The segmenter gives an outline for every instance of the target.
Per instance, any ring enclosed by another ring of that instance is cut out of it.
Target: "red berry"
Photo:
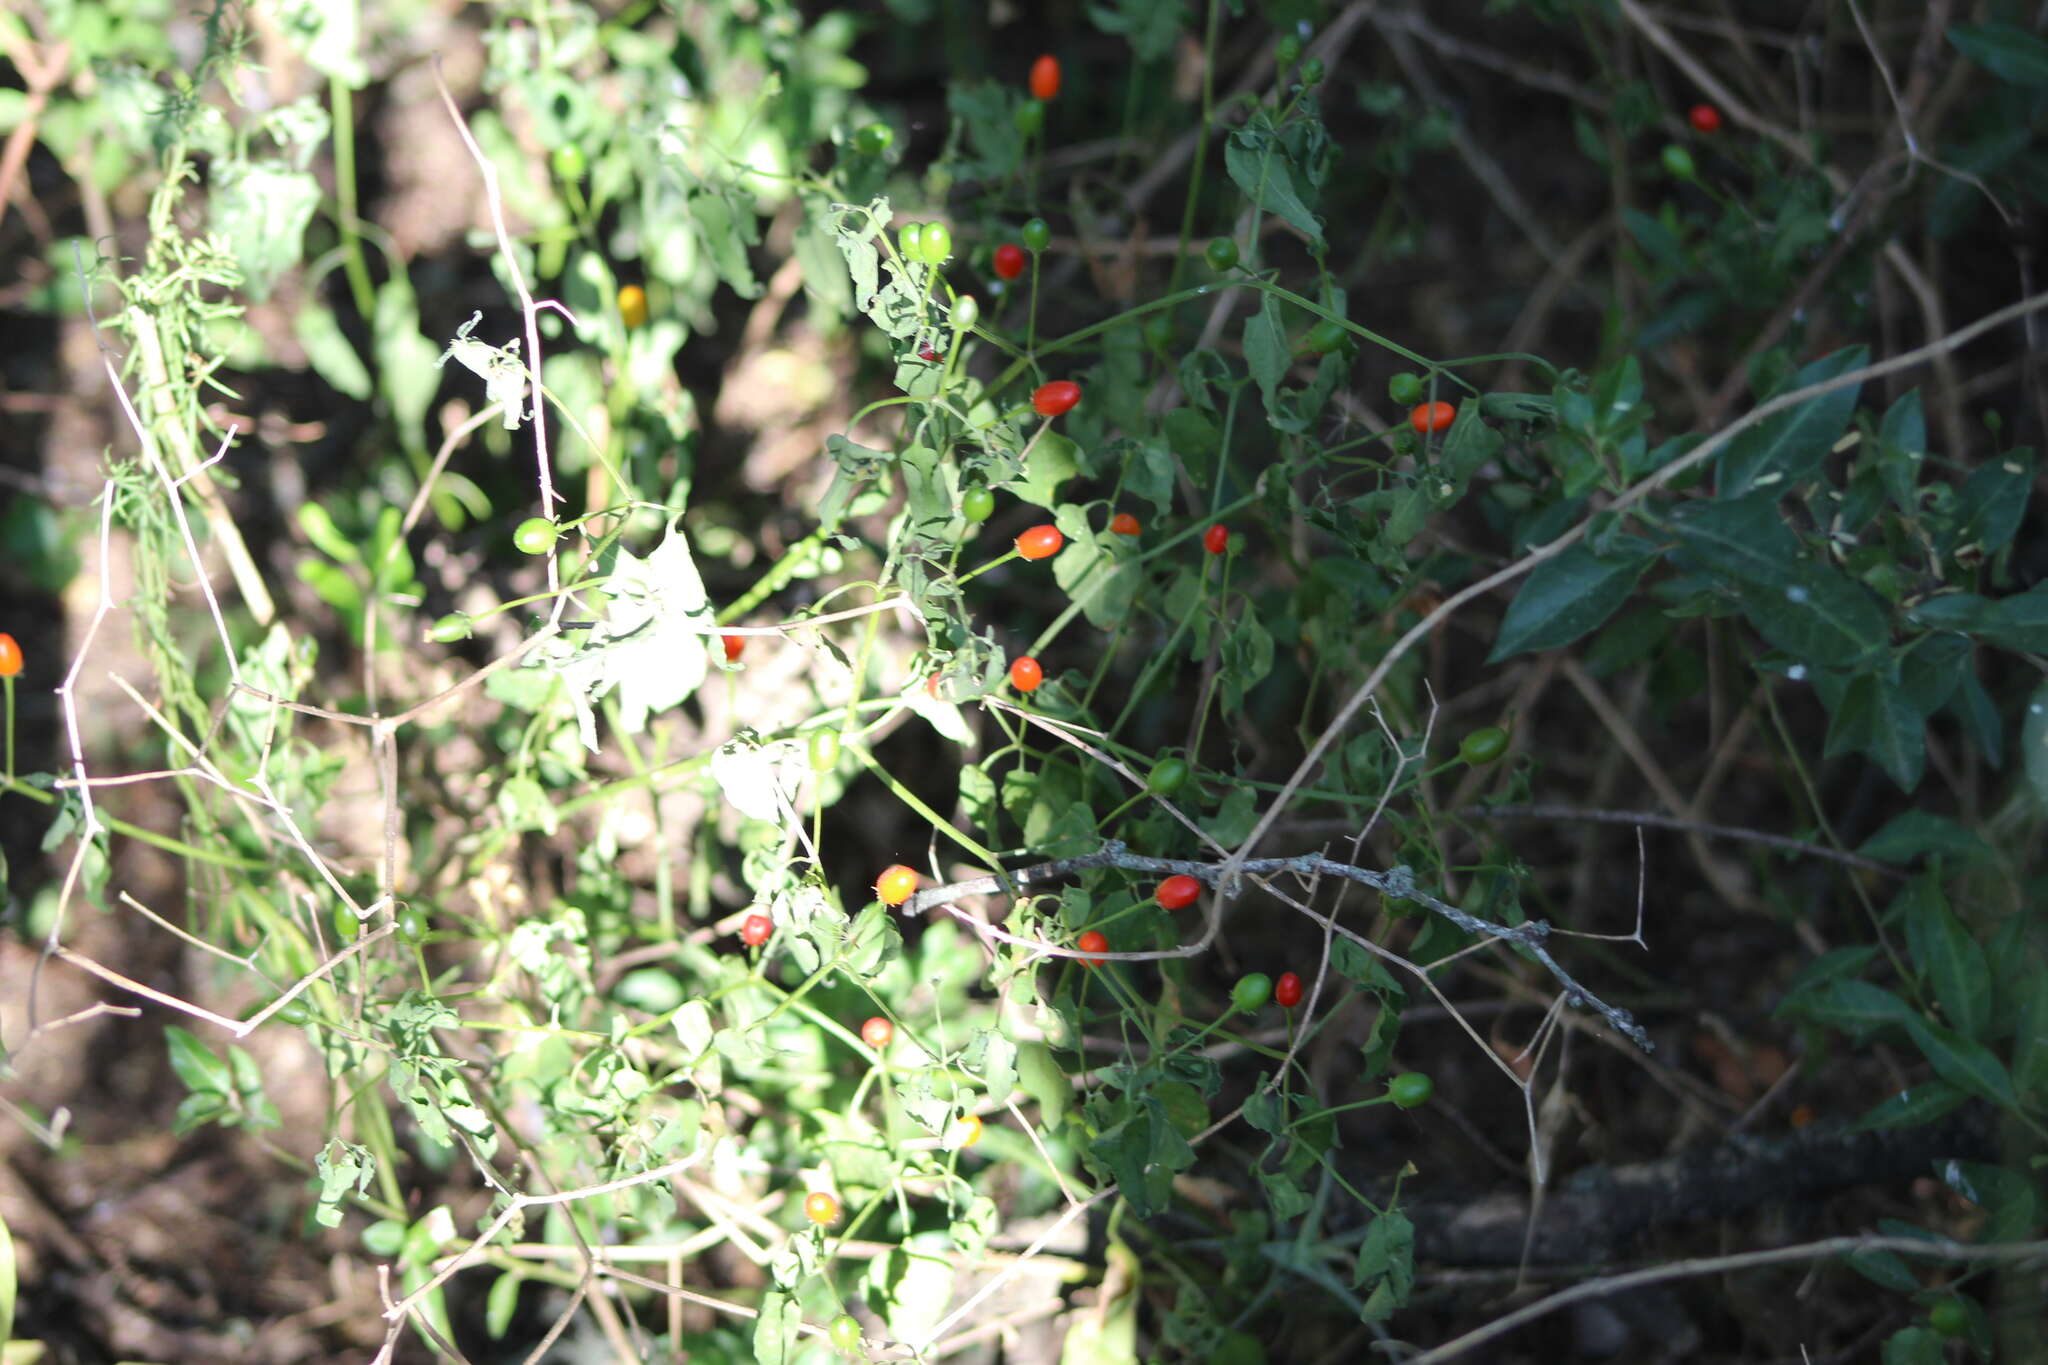
[[[1693,129],[1702,134],[1711,134],[1719,130],[1722,124],[1722,115],[1712,104],[1701,103],[1693,106],[1689,111],[1688,118]]]
[[[918,352],[919,358],[928,363],[937,363],[944,357],[932,345],[926,343],[919,346]]]
[[[1450,428],[1455,419],[1456,409],[1452,403],[1439,401],[1419,405],[1410,412],[1410,424],[1416,433],[1424,436]]]
[[[1065,380],[1047,382],[1035,390],[1032,397],[1033,409],[1042,416],[1057,417],[1066,413],[1078,404],[1081,398],[1081,389],[1077,382]]]
[[[1155,889],[1155,898],[1162,907],[1168,910],[1176,910],[1192,904],[1197,900],[1202,888],[1201,882],[1195,877],[1185,874],[1174,874],[1161,881]]]
[[[1112,518],[1109,529],[1116,534],[1133,537],[1140,536],[1142,529],[1139,520],[1131,513],[1118,513]]]
[[[993,272],[1004,281],[1018,278],[1026,270],[1027,258],[1025,251],[1017,244],[1004,243],[996,248],[993,257]]]
[[[1229,529],[1221,523],[1210,526],[1204,533],[1203,544],[1208,553],[1215,555],[1222,555],[1227,551],[1229,539]]]
[[[1293,1009],[1303,997],[1303,984],[1300,977],[1294,972],[1286,972],[1275,982],[1274,999],[1283,1009]]]
[[[864,1042],[877,1051],[885,1049],[893,1039],[893,1025],[887,1018],[876,1016],[866,1020],[861,1027],[860,1034]]]
[[[772,919],[768,915],[756,913],[748,916],[744,922],[741,932],[742,941],[749,947],[757,947],[766,942],[772,935],[774,927]]]
[[[1093,953],[1106,951],[1109,947],[1109,941],[1101,931],[1089,930],[1081,934],[1076,941],[1076,946],[1081,952]],[[1081,958],[1084,967],[1094,968],[1103,964],[1103,958]]]
[[[1021,656],[1012,663],[1009,672],[1010,681],[1017,690],[1028,693],[1034,691],[1043,683],[1043,669],[1036,659],[1029,656]]]
[[[745,637],[737,635],[727,634],[721,636],[725,656],[727,663],[733,663],[738,661],[745,647]]]
[[[813,1223],[822,1227],[837,1221],[840,1211],[839,1201],[831,1193],[816,1191],[806,1196],[803,1205],[805,1216]]]
[[[917,872],[905,865],[897,864],[885,868],[874,883],[877,896],[885,905],[898,906],[908,900],[917,889],[920,880]]]
[[[13,636],[8,633],[0,633],[0,677],[16,677],[22,672],[24,663],[22,650]]]
[[[940,700],[940,686],[942,678],[942,674],[936,672],[929,677],[926,686],[927,695],[935,700]]]
[[[1016,552],[1025,559],[1037,560],[1050,557],[1059,551],[1064,542],[1064,537],[1057,527],[1050,524],[1042,524],[1029,528],[1015,538]]]
[[[1041,101],[1049,101],[1057,96],[1061,83],[1061,68],[1058,59],[1050,53],[1037,58],[1030,71],[1029,88],[1033,97]]]

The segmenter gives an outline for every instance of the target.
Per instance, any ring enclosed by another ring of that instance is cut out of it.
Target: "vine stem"
[[[1450,595],[1397,640],[1348,699],[1305,756],[1239,848],[1227,859],[1217,883],[1223,896],[1233,896],[1248,859],[1334,744],[1400,661],[1443,622],[1469,602],[1530,572],[1585,538],[1595,519],[1622,514],[1715,456],[1737,436],[1774,415],[1833,391],[1904,370],[1946,355],[1982,335],[2048,307],[2048,292],[2035,294],[1913,350],[1769,399],[1548,543],[1533,548],[1520,559]]]

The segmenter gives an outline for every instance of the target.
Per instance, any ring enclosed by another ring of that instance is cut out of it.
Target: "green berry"
[[[910,260],[923,260],[922,242],[924,231],[923,223],[911,222],[900,228],[898,234],[899,251],[901,255]]]
[[[1424,382],[1419,376],[1411,372],[1400,372],[1390,378],[1387,391],[1391,401],[1403,407],[1411,407],[1422,400],[1425,390]]]
[[[828,1337],[835,1349],[847,1354],[853,1353],[860,1345],[862,1334],[858,1321],[852,1315],[842,1314],[832,1320],[828,1327]]]
[[[1042,253],[1049,246],[1051,234],[1049,226],[1043,218],[1035,217],[1022,224],[1019,235],[1022,245],[1028,250],[1035,253]]]
[[[1667,172],[1677,179],[1690,181],[1696,178],[1696,169],[1693,157],[1688,149],[1678,144],[1670,144],[1664,148],[1661,155],[1663,165]]]
[[[966,520],[973,523],[985,522],[993,512],[995,500],[992,492],[984,486],[970,486],[961,494],[961,513]]]
[[[837,728],[822,727],[811,731],[808,740],[808,757],[811,770],[821,774],[831,771],[837,764],[841,748],[841,738]]]
[[[1508,747],[1509,736],[1501,727],[1487,727],[1468,733],[1462,740],[1459,747],[1459,758],[1470,766],[1483,766],[1499,759]]]
[[[440,643],[452,643],[471,638],[473,634],[472,620],[466,613],[454,612],[437,619],[426,633],[429,641]]]
[[[1414,1109],[1428,1102],[1434,1091],[1433,1081],[1428,1074],[1420,1072],[1408,1072],[1394,1077],[1389,1081],[1388,1094],[1396,1106],[1405,1110]]]
[[[972,330],[979,321],[979,305],[974,295],[959,295],[954,302],[951,319],[956,332],[964,333]]]
[[[886,152],[894,142],[894,129],[884,122],[872,122],[860,128],[854,136],[854,144],[857,151],[866,156],[879,156]]]
[[[579,182],[585,175],[587,168],[587,160],[580,146],[570,143],[557,147],[552,156],[553,168],[557,178],[565,182]]]
[[[1017,131],[1027,138],[1035,137],[1040,133],[1043,127],[1045,111],[1043,103],[1035,99],[1030,99],[1020,104],[1013,113],[1013,123]]]
[[[1186,784],[1190,771],[1186,761],[1177,757],[1167,757],[1159,760],[1152,768],[1147,778],[1146,788],[1151,794],[1164,797],[1179,791]]]
[[[531,555],[545,554],[554,546],[559,534],[559,527],[547,518],[533,517],[525,520],[515,529],[513,537],[515,546],[524,553]]]
[[[400,940],[410,945],[416,945],[423,941],[430,928],[430,921],[424,912],[415,908],[409,908],[399,915],[397,921],[397,930]]]
[[[952,253],[950,230],[944,223],[934,222],[925,225],[920,246],[920,255],[925,262],[934,266],[942,266]]]
[[[1236,265],[1239,259],[1239,250],[1235,240],[1225,237],[1217,237],[1208,243],[1204,252],[1205,258],[1211,270],[1220,273],[1228,271]]]
[[[1240,1012],[1251,1013],[1260,1009],[1270,1000],[1273,988],[1271,978],[1265,973],[1254,972],[1241,977],[1232,989],[1231,999],[1234,1009]]]
[[[1307,333],[1304,344],[1307,350],[1317,355],[1326,355],[1338,349],[1345,343],[1349,334],[1341,324],[1328,319],[1323,319],[1314,324]]]

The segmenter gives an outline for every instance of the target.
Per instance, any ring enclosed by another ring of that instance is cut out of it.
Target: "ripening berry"
[[[908,900],[917,889],[919,882],[918,874],[908,866],[897,864],[885,868],[874,883],[877,896],[885,905],[898,906]]]

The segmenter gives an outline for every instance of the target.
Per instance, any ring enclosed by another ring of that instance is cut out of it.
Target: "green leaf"
[[[209,1050],[190,1031],[175,1025],[166,1025],[165,1032],[171,1066],[188,1090],[196,1093],[203,1092],[224,1096],[233,1090],[233,1078],[228,1064]]]
[[[1920,1282],[1902,1258],[1893,1252],[1880,1250],[1859,1250],[1848,1255],[1845,1259],[1850,1267],[1882,1287],[1901,1293],[1911,1293],[1920,1289]]]
[[[2014,1086],[2024,1103],[2034,1110],[2048,1109],[2048,973],[2027,972],[2021,985],[2016,1034],[2012,1049]]]
[[[1226,170],[1238,187],[1259,207],[1282,218],[1303,232],[1319,253],[1324,246],[1321,221],[1310,207],[1316,195],[1312,180],[1274,129],[1269,115],[1262,110],[1231,135],[1225,149]]]
[[[2021,734],[2021,750],[2025,773],[2037,800],[2044,810],[2048,810],[2048,683],[2043,683],[2030,697],[2026,705]]]
[[[488,1292],[486,1307],[486,1329],[491,1341],[502,1340],[510,1325],[518,1304],[519,1292],[525,1277],[510,1273],[500,1273]]]
[[[871,1260],[860,1279],[868,1307],[884,1319],[893,1338],[903,1341],[925,1341],[945,1314],[953,1293],[955,1272],[943,1254],[950,1249],[950,1241],[941,1234],[919,1234],[908,1246],[897,1246]]]
[[[1025,460],[1023,477],[1007,485],[1008,490],[1024,501],[1049,509],[1059,506],[1058,488],[1078,473],[1080,468],[1079,447],[1068,437],[1047,429],[1040,434],[1030,447]]]
[[[1928,1022],[1916,1013],[1910,1013],[1905,1022],[1907,1030],[1938,1074],[1953,1085],[2008,1109],[2017,1107],[2017,1098],[2008,1072],[1989,1048],[1951,1029]]]
[[[215,167],[209,209],[212,229],[226,239],[243,272],[245,289],[257,301],[267,299],[278,278],[298,263],[303,253],[303,233],[320,201],[320,188],[313,176],[274,161],[246,162],[230,161]]]
[[[1356,1287],[1373,1285],[1365,1306],[1364,1320],[1371,1322],[1382,1321],[1394,1311],[1405,1305],[1413,1287],[1414,1228],[1407,1216],[1395,1208],[1375,1218],[1362,1241],[1353,1267],[1352,1284]]]
[[[1990,850],[1974,832],[1953,819],[1922,810],[1912,810],[1895,817],[1869,838],[1857,851],[1861,856],[1883,862],[1905,865],[1924,855],[1936,853],[1961,860],[1972,861],[1990,856]]]
[[[1900,689],[1872,674],[1860,674],[1850,680],[1839,699],[1831,705],[1831,721],[1824,751],[1830,757],[1849,752],[1861,752],[1872,758],[1903,790],[1912,791],[1922,776],[1925,754],[1925,717],[1911,706]]]
[[[1965,1092],[1936,1078],[1887,1098],[1868,1111],[1846,1130],[1851,1133],[1909,1128],[1934,1122],[1958,1107],[1970,1097]]]
[[[1637,581],[1656,559],[1656,546],[1638,537],[1618,537],[1618,555],[1602,558],[1580,542],[1536,567],[1507,610],[1488,662],[1497,662],[1523,652],[1555,648],[1572,643],[1607,620],[1630,596]]]
[[[1869,591],[1823,561],[1807,559],[1796,562],[1774,584],[1744,583],[1736,592],[1746,618],[1769,643],[1811,666],[1850,667],[1888,644],[1889,624],[1886,613]]]
[[[1946,34],[1949,42],[1964,55],[1984,67],[2001,80],[2012,84],[2039,87],[2048,85],[2048,42],[2024,29],[2001,23],[1951,25]]]
[[[17,1295],[17,1275],[16,1258],[10,1233],[4,1217],[0,1217],[0,1345],[13,1340],[13,1328]]]
[[[1894,993],[1864,981],[1838,979],[1812,991],[1788,998],[1779,1009],[1786,1013],[1806,1017],[1839,1030],[1860,1041],[1888,1026],[1906,1026],[1920,1018],[1910,1005]]]
[[[1247,318],[1244,327],[1244,352],[1248,368],[1263,397],[1269,414],[1275,409],[1278,401],[1278,387],[1290,367],[1291,359],[1279,301],[1271,295],[1262,295],[1260,308]]]
[[[1893,913],[1903,920],[1908,949],[1916,965],[1924,973],[1950,1024],[1964,1036],[1980,1039],[1987,1032],[1992,1004],[1992,981],[1990,967],[1981,944],[1974,939],[1948,905],[1939,883],[1930,873],[1914,879],[1893,901]]]
[[[1881,1365],[1941,1365],[1947,1358],[1946,1340],[1929,1327],[1915,1325],[1902,1328],[1886,1339],[1881,1354]],[[1912,1287],[1919,1287],[1916,1278]]]
[[[299,310],[294,320],[294,332],[315,372],[340,393],[359,402],[367,400],[373,390],[370,376],[360,357],[341,329],[332,310],[318,302],[306,302]]]
[[[1860,384],[1849,384],[1777,413],[1737,436],[1719,458],[1717,476],[1719,496],[1724,500],[1764,488],[1776,489],[1781,496],[1815,471],[1845,429],[1855,407]],[[1807,365],[1779,386],[1778,393],[1792,392],[1852,372],[1867,364],[1867,349],[1861,346],[1844,349]]]
[[[1155,61],[1168,53],[1186,21],[1184,0],[1114,0],[1113,5],[1093,4],[1087,9],[1092,23],[1102,32],[1122,34],[1129,43],[1136,58],[1143,62]]]
[[[1728,579],[1745,584],[1780,584],[1793,571],[1801,553],[1799,544],[1778,509],[1780,495],[1768,490],[1742,497],[1686,503],[1673,510],[1669,525],[1683,547],[1676,557],[1686,568],[1696,565]]]
[[[1994,554],[2009,544],[2023,521],[2035,474],[2031,450],[2019,449],[2006,452],[1972,472],[1958,491],[1955,511],[1959,523],[1952,535],[1939,538],[1936,548],[1945,555],[1959,555],[1966,551],[1987,555]]]
[[[802,1321],[802,1306],[789,1295],[778,1289],[768,1291],[761,1300],[753,1334],[754,1358],[758,1365],[787,1365],[799,1343],[798,1330]]]

